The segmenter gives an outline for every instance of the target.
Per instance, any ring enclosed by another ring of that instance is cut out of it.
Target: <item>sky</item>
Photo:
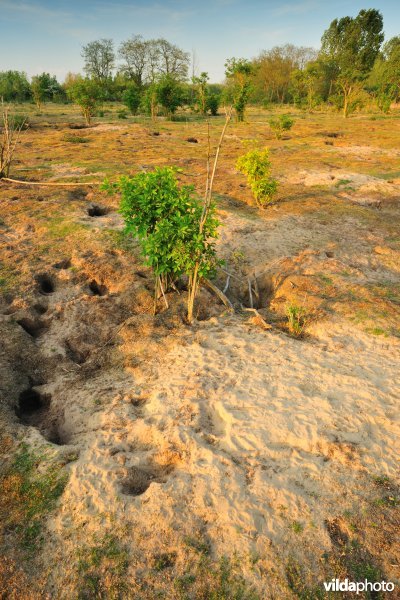
[[[207,71],[212,82],[221,82],[224,77],[224,61],[231,57],[254,58],[262,50],[287,43],[318,48],[322,34],[334,18],[356,15],[361,9],[376,8],[382,12],[386,39],[400,34],[400,0],[372,0],[372,5],[362,1],[294,0],[165,0],[119,0],[115,1],[85,0],[0,0],[0,70],[23,70],[30,76],[45,71],[57,76],[59,81],[63,80],[67,72],[83,72],[81,49],[84,44],[100,38],[112,38],[117,49],[121,42],[136,34],[141,34],[145,38],[163,37],[195,56],[196,72]]]

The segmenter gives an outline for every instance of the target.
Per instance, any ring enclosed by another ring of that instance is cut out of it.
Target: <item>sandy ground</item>
[[[40,562],[46,566],[44,591],[52,598],[74,598],[78,584],[77,549],[93,545],[100,536],[113,532],[130,556],[126,572],[129,592],[82,597],[156,598],[161,589],[167,598],[209,598],[205,595],[176,596],[174,575],[185,573],[194,539],[210,548],[211,557],[237,557],[240,572],[263,599],[306,598],[286,574],[291,560],[307,569],[307,583],[321,585],[326,572],[321,558],[343,544],[340,537],[354,535],[344,515],[368,514],[376,479],[399,484],[398,459],[400,449],[399,388],[400,343],[398,299],[399,268],[395,218],[398,213],[399,183],[345,169],[308,168],[290,169],[280,178],[290,200],[292,190],[301,190],[293,204],[277,204],[262,213],[222,194],[238,177],[231,165],[219,191],[221,228],[218,250],[232,276],[227,293],[237,309],[232,315],[205,290],[198,302],[198,321],[192,329],[183,323],[185,294],[170,296],[172,309],[152,317],[152,275],[125,251],[91,246],[87,241],[120,231],[123,225],[114,205],[97,193],[70,198],[67,214],[82,237],[75,247],[56,229],[63,256],[35,259],[20,271],[35,274],[25,297],[6,293],[2,306],[1,325],[4,344],[1,388],[6,431],[37,447],[46,444],[67,461],[68,482],[57,508],[48,516]],[[4,256],[24,261],[44,229],[35,195],[31,198],[36,212],[5,229]],[[398,583],[400,557],[393,526],[379,549],[379,567]],[[284,309],[290,301],[299,303],[310,312],[306,335],[299,340],[288,335]],[[256,278],[260,292],[258,311],[271,327],[265,330],[244,307],[249,306],[248,278]],[[44,403],[34,414],[18,415],[19,394],[29,387]],[[54,178],[87,175],[87,170],[61,162],[51,167]],[[151,568],[155,556],[174,556],[159,575]],[[122,127],[101,125],[91,132],[116,134]],[[381,300],[368,296],[372,288],[391,292]],[[374,540],[373,518],[362,525]],[[227,274],[221,270],[215,282],[223,289]],[[367,540],[366,562],[376,555]],[[107,209],[91,217],[89,208]],[[234,145],[239,138],[233,134],[227,139]],[[353,146],[358,156],[363,146]],[[66,201],[60,197],[56,210]]]

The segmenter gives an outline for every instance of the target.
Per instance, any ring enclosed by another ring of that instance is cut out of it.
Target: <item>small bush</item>
[[[121,110],[119,111],[118,111],[117,115],[119,119],[127,119],[127,112],[125,110]]]
[[[209,94],[206,101],[206,107],[208,111],[210,111],[211,115],[215,116],[218,115],[218,111],[220,103],[220,101],[219,97],[215,94]]]
[[[10,120],[13,128],[16,130],[23,130],[28,128],[29,126],[29,118],[27,115],[21,114],[14,114]]]
[[[138,110],[141,103],[141,94],[139,88],[133,83],[127,87],[122,96],[123,101],[133,115],[136,115]]]
[[[271,164],[269,158],[269,150],[265,148],[261,150],[257,149],[251,150],[237,160],[236,167],[238,170],[247,176],[247,180],[252,190],[258,206],[263,207],[272,201],[273,196],[277,189],[278,183],[271,175]]]
[[[286,315],[288,319],[288,324],[289,332],[295,337],[299,338],[303,336],[306,326],[308,322],[306,309],[293,303],[287,305],[286,310]]]
[[[62,140],[66,142],[78,144],[81,143],[85,143],[89,142],[89,138],[87,138],[80,136],[69,134],[65,134],[62,138]]]
[[[284,114],[276,118],[269,118],[269,124],[277,139],[281,139],[284,131],[289,131],[294,124],[294,120],[288,115]]]
[[[190,277],[197,262],[199,277],[205,277],[212,273],[218,262],[214,245],[218,223],[215,217],[215,208],[212,207],[202,232],[199,232],[199,224],[203,209],[202,202],[193,193],[193,186],[179,186],[174,169],[169,167],[163,167],[147,173],[139,173],[132,177],[122,176],[116,184],[111,185],[106,183],[105,189],[119,191],[121,195],[120,211],[125,221],[126,231],[138,237],[146,263],[152,267],[164,291],[181,275],[185,274]]]

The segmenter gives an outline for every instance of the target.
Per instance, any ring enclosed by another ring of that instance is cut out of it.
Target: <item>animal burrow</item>
[[[24,317],[16,321],[24,330],[27,333],[33,338],[38,338],[42,333],[48,329],[48,324],[44,322],[39,319],[33,319],[28,317]]]
[[[29,387],[20,393],[15,412],[20,421],[24,425],[34,427],[39,430],[45,439],[50,442],[59,445],[67,443],[60,430],[58,421],[51,413],[51,394],[41,392],[33,387]]]
[[[42,315],[46,313],[48,309],[48,307],[40,303],[35,303],[37,304],[33,305],[33,309],[39,314]]]
[[[54,293],[55,289],[55,283],[53,279],[50,275],[46,274],[40,274],[42,275],[38,275],[36,279],[37,281],[39,292],[43,295],[50,295]]]
[[[79,343],[73,340],[67,339],[65,341],[65,348],[67,357],[75,363],[80,365],[86,362],[90,354],[90,351],[89,347]]]
[[[58,262],[53,265],[56,269],[64,270],[70,268],[71,266],[71,259],[69,258],[65,258]]]
[[[167,465],[147,465],[139,467],[134,466],[129,468],[127,476],[121,485],[121,489],[122,493],[132,496],[138,496],[143,494],[149,487],[152,482],[161,483],[165,483],[169,474],[174,470],[174,466],[170,464]]]
[[[188,137],[186,141],[190,143],[198,143],[198,140],[197,139],[193,137]]]
[[[250,293],[249,285],[244,285],[240,291],[239,296],[241,303],[246,307],[252,307],[257,309],[269,307],[268,306],[273,296],[274,290],[274,286],[273,277],[269,274],[265,275],[261,275],[257,277],[257,286],[253,278],[251,281],[251,296]]]
[[[90,217],[99,217],[104,216],[108,214],[109,210],[107,207],[103,207],[99,205],[95,204],[93,204],[88,207],[87,212]]]
[[[95,280],[94,279],[89,283],[89,288],[93,295],[98,296],[103,296],[107,295],[108,291],[108,288],[103,284],[99,283]]]

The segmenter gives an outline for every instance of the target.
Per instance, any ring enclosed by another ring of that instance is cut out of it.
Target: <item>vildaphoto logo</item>
[[[324,582],[324,586],[326,591],[334,592],[345,591],[356,592],[356,595],[366,591],[373,591],[377,592],[384,591],[392,592],[394,589],[394,583],[390,582],[380,581],[382,582],[371,582],[365,579],[363,582],[358,582],[350,581],[347,577],[345,580],[333,579],[328,582]]]

